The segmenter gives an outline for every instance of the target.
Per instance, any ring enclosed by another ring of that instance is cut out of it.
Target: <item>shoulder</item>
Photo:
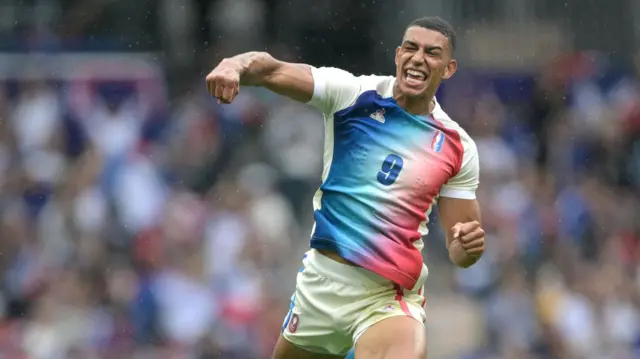
[[[373,75],[357,75],[345,70],[333,67],[315,67],[311,66],[311,71],[315,81],[334,84],[347,84],[356,85],[362,87],[366,90],[378,90],[379,93],[384,96],[389,94],[389,89],[392,89],[395,77],[391,76]]]
[[[331,114],[354,105],[361,96],[366,93],[374,93],[381,97],[391,97],[394,80],[394,76],[366,75],[357,76],[345,70],[331,67],[313,67],[311,69],[314,81],[314,93],[312,99],[309,104],[321,110],[326,114]]]
[[[471,137],[458,123],[454,121],[442,111],[438,115],[442,126],[451,138],[452,146],[452,156],[454,160],[454,170],[450,178],[442,187],[440,191],[440,196],[445,197],[456,198],[468,200],[472,200],[476,198],[475,192],[478,187],[480,174],[479,162],[479,158],[476,144]]]
[[[465,153],[477,151],[477,148],[475,143],[471,136],[466,132],[466,130],[455,121],[446,113],[436,99],[436,105],[432,114],[435,121],[443,127],[454,139],[458,141]]]
[[[362,92],[375,91],[378,96],[384,98],[389,98],[393,97],[393,86],[395,82],[395,77],[391,76],[369,75],[364,75],[359,77],[359,81],[361,82],[362,86]]]
[[[477,145],[467,131],[463,128],[446,113],[436,100],[436,106],[433,112],[433,118],[441,127],[447,138],[451,141],[450,154],[454,162],[454,175],[459,175],[463,174],[477,176],[479,166]]]

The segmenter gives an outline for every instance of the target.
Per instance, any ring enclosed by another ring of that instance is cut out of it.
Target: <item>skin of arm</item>
[[[458,266],[464,268],[468,268],[477,262],[484,252],[484,232],[481,227],[481,217],[480,208],[477,200],[460,199],[445,197],[441,197],[438,202],[439,215],[441,224],[446,232],[446,244],[451,261]]]
[[[314,89],[314,82],[310,66],[305,64],[291,63],[280,61],[276,59],[266,52],[248,52],[223,60],[217,68],[235,70],[239,76],[239,85],[264,87],[276,93],[290,98],[297,101],[305,103],[311,100]]]

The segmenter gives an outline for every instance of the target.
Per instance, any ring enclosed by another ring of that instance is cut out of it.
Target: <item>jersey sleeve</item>
[[[479,160],[477,148],[474,142],[470,140],[463,142],[464,148],[462,162],[459,170],[457,174],[450,178],[448,182],[440,189],[440,196],[443,197],[466,199],[471,200],[476,199],[476,190],[479,184]]]
[[[335,68],[325,67],[318,68],[312,67],[312,74],[314,82],[314,90],[312,98],[308,104],[318,109],[327,115],[331,115],[337,112],[352,105],[357,98],[361,86],[357,77],[347,71]]]

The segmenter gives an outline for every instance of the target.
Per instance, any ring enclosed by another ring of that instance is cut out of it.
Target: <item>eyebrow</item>
[[[435,45],[431,45],[426,48],[427,51],[437,50],[441,50],[442,52],[443,48],[441,46]],[[419,49],[420,45],[413,41],[409,40],[405,40],[404,43],[406,45],[410,45],[415,47]]]
[[[418,47],[420,46],[416,43],[410,40],[404,40],[403,44],[408,45],[415,46],[413,47]]]

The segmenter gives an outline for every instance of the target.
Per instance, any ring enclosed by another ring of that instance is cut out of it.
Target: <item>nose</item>
[[[420,65],[424,63],[425,61],[425,54],[423,50],[419,50],[419,51],[414,52],[410,60],[411,60],[412,64],[415,65]]]

